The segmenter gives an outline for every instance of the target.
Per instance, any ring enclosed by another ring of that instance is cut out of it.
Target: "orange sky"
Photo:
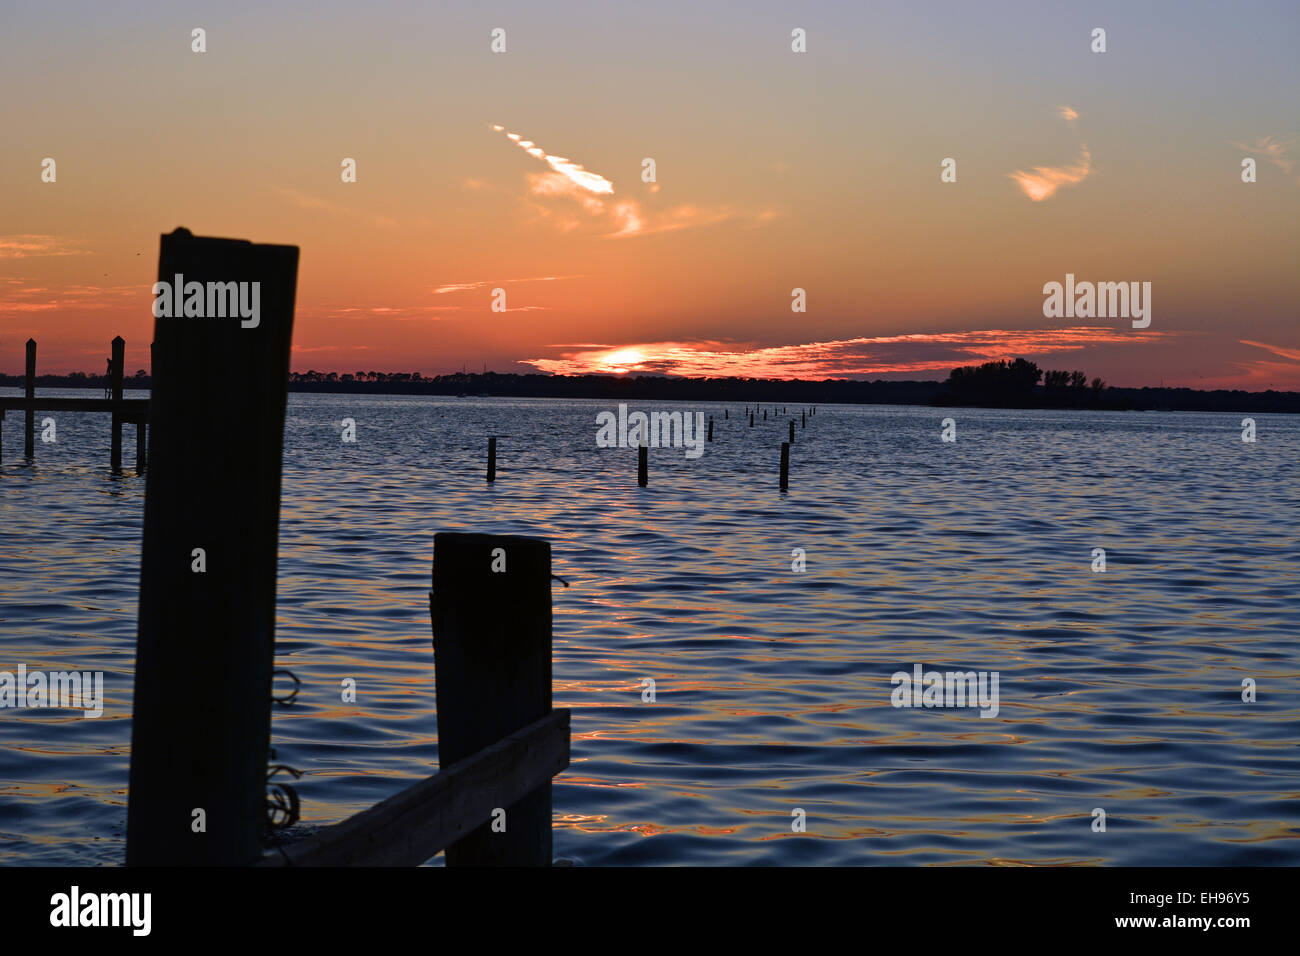
[[[181,4],[160,15],[83,6],[78,20],[39,10],[5,10],[0,36],[4,139],[0,152],[0,371],[21,371],[24,339],[37,338],[42,371],[100,371],[113,334],[126,337],[128,372],[146,367],[159,234],[175,228],[302,247],[293,366],[296,370],[520,371],[939,378],[955,365],[1024,354],[1045,367],[1081,368],[1114,384],[1300,389],[1300,335],[1297,331],[1300,173],[1294,163],[1297,11],[1263,3],[1243,14],[1206,5],[1177,20],[1117,3],[1082,16],[1015,5],[883,5],[869,15],[828,2],[798,8],[760,2],[741,19],[674,3],[638,8],[504,5],[488,13],[397,3],[323,4],[307,13],[240,3],[218,9]],[[1124,319],[1045,319],[1042,286],[1069,273],[1081,280],[1152,282],[1152,325],[1136,330]],[[1092,54],[1088,34],[1097,16],[1108,24],[1111,50]],[[490,52],[490,29],[507,29],[507,53]],[[807,29],[808,53],[791,52],[790,30]],[[1241,160],[1256,158],[1258,182],[1241,183]],[[191,52],[193,26],[207,29],[207,53]],[[940,182],[943,158],[956,158],[957,182]],[[343,158],[357,159],[357,182],[340,180]],[[56,159],[57,182],[40,181],[44,157]],[[791,312],[792,289],[806,290],[807,312]],[[657,182],[642,182],[643,158],[655,159]],[[505,289],[506,312],[492,312],[493,289]]]

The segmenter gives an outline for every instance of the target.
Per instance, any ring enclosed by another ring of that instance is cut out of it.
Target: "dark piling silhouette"
[[[551,623],[551,555],[549,542],[538,538],[440,532],[435,537],[430,605],[434,648],[440,766],[444,768],[470,757],[552,712]],[[505,809],[505,831],[494,833],[490,819],[446,848],[447,866],[549,866],[552,861],[552,787],[548,781]]]
[[[780,471],[780,490],[784,492],[788,490],[789,468],[789,452],[790,446],[788,442],[783,442],[781,446]]]
[[[260,325],[243,329],[239,319],[157,317],[150,416],[152,445],[144,511],[125,859],[128,865],[247,865],[260,859],[266,821],[282,449],[298,256],[298,248],[200,237],[181,229],[162,237],[158,278],[169,282],[177,272],[196,282],[260,281]],[[194,828],[196,807],[205,813],[206,832]]]
[[[112,341],[110,385],[111,398],[112,402],[121,402],[123,398],[124,354],[125,339],[117,335]],[[121,471],[122,445],[122,420],[118,412],[114,410],[111,417],[112,436],[111,441],[111,470],[116,473]]]
[[[488,442],[488,459],[486,479],[487,483],[494,483],[496,475],[496,461],[497,441],[496,437],[489,437]]]

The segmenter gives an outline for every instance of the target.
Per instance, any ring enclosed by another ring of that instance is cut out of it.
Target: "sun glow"
[[[646,355],[637,349],[627,348],[608,353],[600,358],[599,362],[603,370],[621,373],[628,371],[630,367],[636,366],[646,361]]]

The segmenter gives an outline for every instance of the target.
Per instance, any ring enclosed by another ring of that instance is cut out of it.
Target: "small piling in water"
[[[754,427],[754,417],[752,411],[749,416],[749,427]]]
[[[793,419],[789,423],[789,443],[794,443],[795,429]]]
[[[714,420],[712,416],[710,416],[708,424],[708,435],[707,439],[710,444],[713,440],[713,430]]]
[[[780,473],[780,490],[784,492],[788,491],[789,457],[789,443],[783,442],[781,446]]]
[[[638,485],[645,488],[648,484],[648,446],[643,444],[638,446]]]
[[[727,420],[729,417],[729,412],[728,410],[724,408],[724,420]]]
[[[763,408],[763,420],[767,420],[767,410]]]
[[[36,351],[37,342],[33,339],[29,338],[26,343],[25,388],[25,397],[30,404],[34,399]],[[34,458],[34,408],[29,404],[25,411],[25,457],[29,459]]]
[[[488,438],[488,459],[486,480],[489,484],[495,481],[496,471],[496,446],[497,440],[494,436]]]
[[[124,352],[125,341],[121,336],[116,336],[111,343],[111,374],[110,379],[111,397],[114,402],[120,402],[123,396]],[[112,437],[111,442],[111,470],[118,473],[121,469],[122,445],[122,420],[116,411],[111,414]]]

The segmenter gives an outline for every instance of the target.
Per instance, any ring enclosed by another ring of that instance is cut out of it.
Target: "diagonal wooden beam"
[[[414,866],[422,864],[450,845],[491,820],[494,809],[512,806],[568,767],[570,752],[570,710],[559,709],[343,822],[327,828],[299,842],[270,851],[256,866]]]

